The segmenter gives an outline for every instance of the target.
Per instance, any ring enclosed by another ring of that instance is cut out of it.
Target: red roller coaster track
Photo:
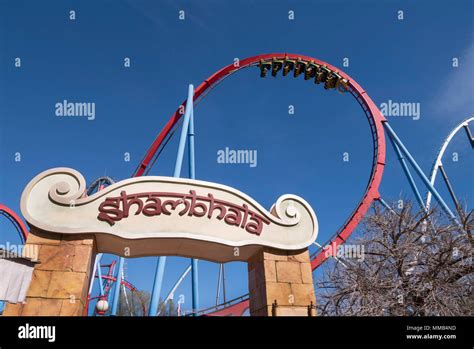
[[[330,70],[339,74],[342,78],[347,80],[346,88],[361,106],[369,122],[372,136],[374,152],[370,178],[363,196],[354,210],[342,226],[322,248],[312,255],[311,264],[313,270],[319,266],[331,255],[328,250],[329,246],[336,247],[344,243],[355,229],[367,211],[373,201],[380,198],[378,189],[382,178],[385,161],[385,141],[383,123],[385,119],[372,100],[361,86],[346,74],[330,64],[311,57],[301,55],[285,53],[274,53],[259,55],[241,60],[238,65],[232,63],[213,74],[196,88],[194,96],[194,104],[201,99],[220,82],[229,75],[241,69],[257,65],[260,61],[270,62],[274,59],[312,62],[320,66],[326,67]],[[136,170],[133,176],[142,176],[148,171],[173,133],[175,127],[183,114],[186,101],[184,101],[172,116],[153,142]],[[209,315],[241,315],[248,306],[248,299],[219,310]]]
[[[28,230],[26,226],[19,216],[12,210],[6,206],[2,204],[0,204],[0,214],[3,215],[9,219],[13,225],[14,225],[18,232],[23,243],[25,242],[28,236]]]

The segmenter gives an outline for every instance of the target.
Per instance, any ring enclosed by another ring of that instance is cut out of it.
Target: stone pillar
[[[82,316],[84,313],[96,249],[95,239],[93,235],[79,235],[53,234],[32,228],[25,244],[23,255],[39,261],[34,268],[32,280],[28,292],[25,304],[7,304],[3,315],[10,316]]]
[[[263,248],[248,261],[249,281],[250,303],[250,314],[253,316],[312,316],[316,315],[314,307],[316,303],[309,253],[307,249],[296,251],[284,251],[267,248]]]

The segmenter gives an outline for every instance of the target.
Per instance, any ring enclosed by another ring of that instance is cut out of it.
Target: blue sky
[[[202,1],[0,1],[0,201],[18,212],[21,193],[28,181],[38,173],[51,167],[66,166],[79,170],[89,182],[105,173],[119,181],[130,176],[151,142],[186,95],[188,83],[197,84],[234,59],[272,52],[293,52],[315,57],[339,67],[363,86],[377,105],[388,101],[421,103],[421,116],[418,121],[408,117],[388,117],[389,122],[427,174],[442,141],[453,127],[472,114],[474,45],[473,38],[473,2],[467,1],[438,2],[431,1]],[[268,208],[281,194],[292,193],[304,197],[315,209],[320,225],[319,242],[324,242],[344,221],[362,195],[368,178],[372,154],[369,128],[363,112],[353,98],[292,77],[260,79],[258,69],[247,69],[227,79],[195,108],[197,178],[226,184],[246,192]],[[474,162],[466,137],[462,132],[449,147],[445,166],[458,196],[471,207],[474,197],[472,182]],[[387,147],[387,163],[380,192],[387,201],[413,196],[391,148]],[[156,262],[156,257],[127,260],[127,278],[141,289],[151,290]],[[214,305],[218,267],[215,263],[200,262],[200,306]],[[96,119],[62,118],[55,115],[55,103],[64,101],[96,103]],[[225,148],[258,150],[258,166],[217,164],[217,151]],[[232,263],[227,266],[228,299],[247,292],[246,264]],[[176,136],[170,143],[150,174],[172,175],[177,146]],[[189,263],[188,259],[172,257],[168,261],[163,291],[167,291]],[[18,242],[14,229],[3,220],[0,224],[0,241]],[[190,279],[177,292],[186,296],[185,308],[190,308]],[[124,57],[132,59],[130,69],[123,66]],[[452,152],[459,153],[459,162],[450,161]],[[69,10],[76,10],[76,20],[69,20]],[[185,21],[178,20],[179,10],[185,10]],[[288,105],[294,105],[295,115],[288,115]],[[349,152],[350,162],[343,162],[343,152]],[[459,58],[459,67],[452,67],[452,58]],[[124,161],[124,152],[131,153],[131,162]],[[21,69],[14,66],[16,57],[21,58]],[[294,11],[295,20],[288,20],[289,10]],[[398,10],[403,11],[404,20],[397,20]],[[14,161],[16,152],[21,153],[21,162]],[[343,58],[349,58],[349,67],[343,67]]]

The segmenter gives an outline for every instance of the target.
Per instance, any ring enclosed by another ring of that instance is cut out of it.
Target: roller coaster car
[[[294,76],[295,78],[299,76],[300,74],[306,70],[306,67],[307,63],[299,59],[298,59],[296,63],[295,62],[294,72]]]
[[[272,68],[272,64],[271,62],[267,62],[263,60],[260,60],[259,64],[260,72],[261,72],[260,75],[261,78],[265,77],[268,70],[269,70]]]
[[[341,78],[337,73],[333,72],[327,77],[324,86],[325,89],[337,88],[341,80]]]
[[[348,86],[348,81],[345,79],[341,79],[339,83],[336,87],[337,91],[340,93],[345,93],[349,91]]]
[[[315,77],[315,83],[318,84],[322,82],[325,82],[327,78],[331,72],[326,66],[323,66],[316,72]]]
[[[315,61],[312,61],[308,63],[305,70],[304,77],[305,80],[308,80],[314,77],[319,67],[318,65],[313,62]]]
[[[278,71],[282,69],[284,62],[285,61],[280,60],[275,59],[277,58],[273,58],[272,61],[272,76],[275,77],[276,77]]]
[[[290,71],[294,69],[295,65],[295,61],[285,58],[283,68],[283,76],[286,76],[289,72]]]

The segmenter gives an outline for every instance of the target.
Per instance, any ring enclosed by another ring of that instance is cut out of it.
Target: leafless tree
[[[374,205],[373,212],[367,216],[358,232],[359,237],[348,244],[360,244],[363,248],[363,259],[343,258],[338,262],[334,260],[323,270],[322,281],[317,283],[318,305],[320,315],[378,316],[386,315],[390,316],[467,315],[474,315],[473,278],[473,262],[472,258],[473,242],[471,231],[474,221],[472,212],[464,212],[459,224],[452,222],[437,210],[416,212],[411,203],[394,213]]]

